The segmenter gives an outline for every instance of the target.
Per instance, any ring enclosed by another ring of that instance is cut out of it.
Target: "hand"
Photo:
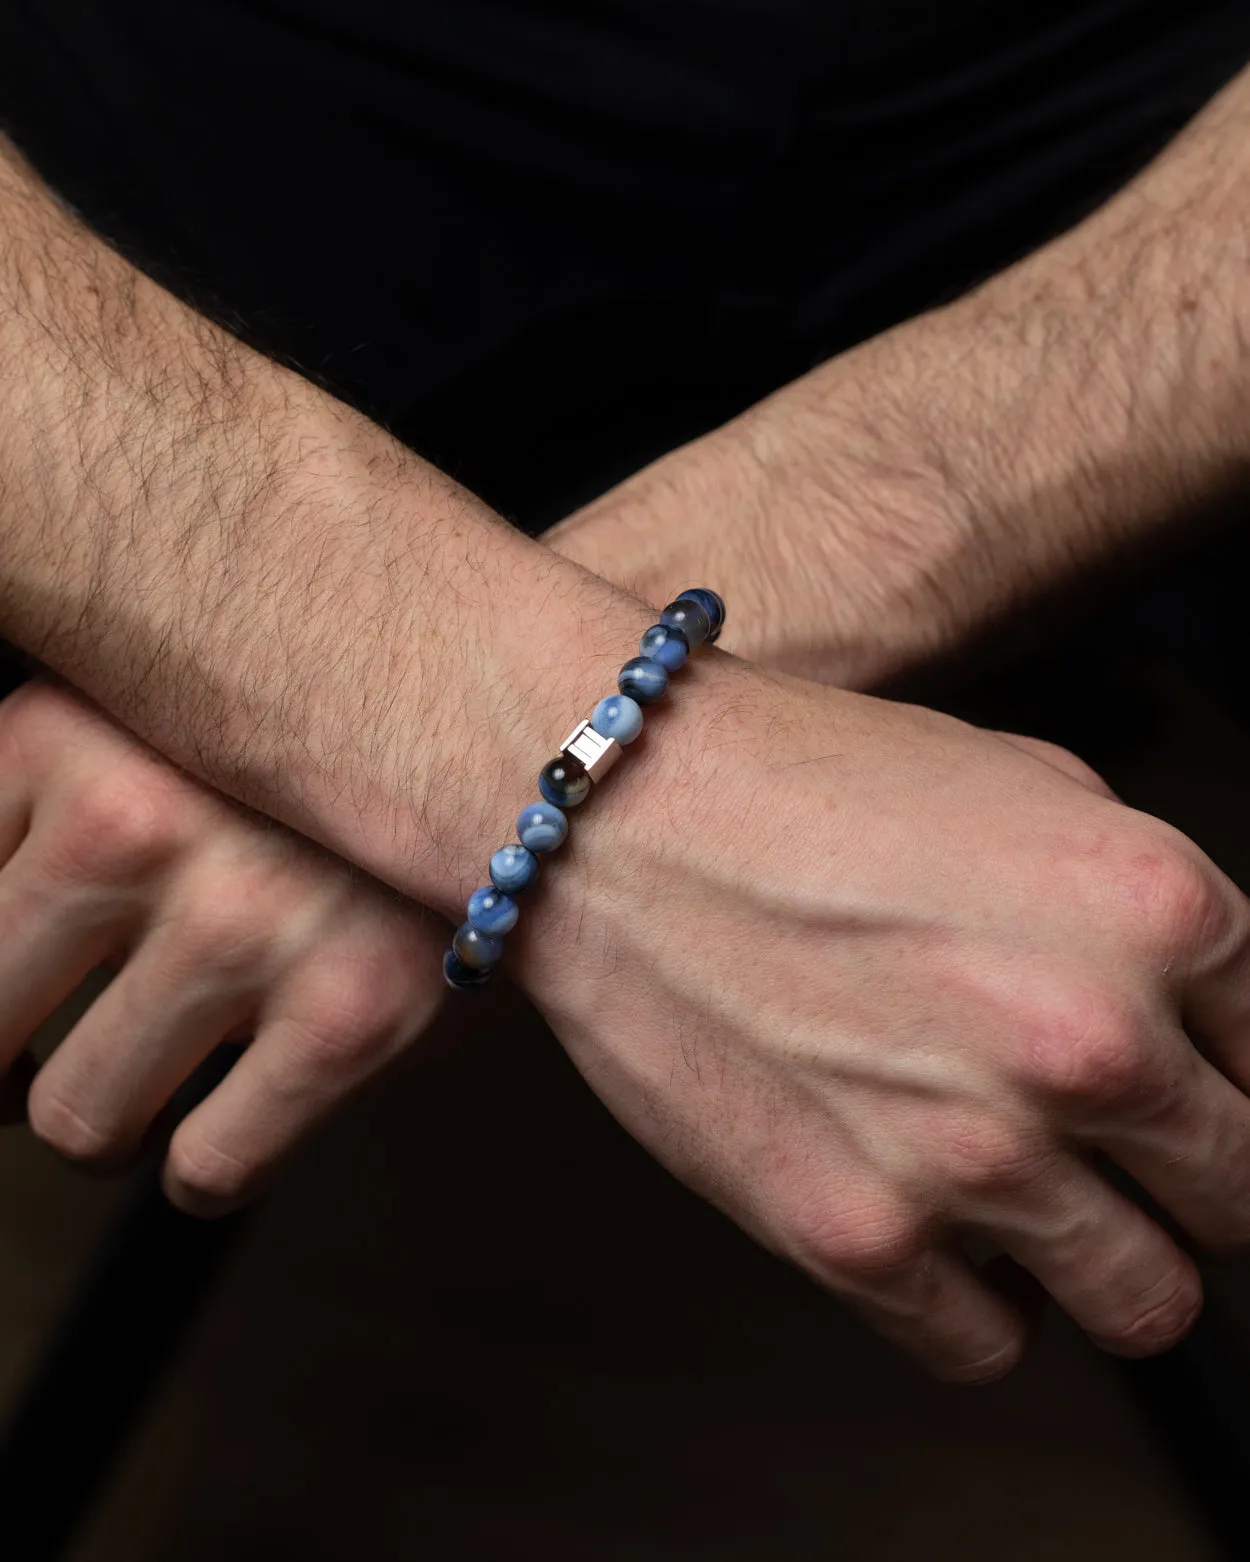
[[[1080,762],[1056,749],[976,730],[942,716],[763,674],[714,656],[689,665],[667,709],[575,825],[566,860],[554,867],[541,915],[522,919],[517,969],[596,1092],[649,1150],[766,1245],[804,1268],[946,1378],[972,1380],[1000,1375],[1022,1351],[1023,1321],[962,1257],[961,1237],[983,1233],[1028,1270],[1094,1339],[1125,1355],[1161,1350],[1185,1332],[1201,1304],[1198,1273],[1168,1234],[1105,1179],[1094,1157],[1102,1153],[1129,1173],[1199,1242],[1225,1248],[1250,1236],[1250,1035],[1250,919],[1244,897],[1174,829],[1118,804]]]
[[[168,1151],[164,1182],[173,1202],[195,1213],[218,1213],[255,1192],[282,1158],[349,1095],[412,1045],[442,999],[442,925],[339,860],[267,820],[248,814],[184,775],[69,692],[36,680],[0,703],[0,982],[6,998],[0,1024],[0,1073],[15,1061],[32,1032],[100,963],[120,963],[120,971],[40,1071],[29,1093],[28,1114],[36,1134],[74,1160],[108,1163],[130,1156],[173,1093],[216,1046],[228,1037],[256,1036],[227,1077],[177,1128]]]

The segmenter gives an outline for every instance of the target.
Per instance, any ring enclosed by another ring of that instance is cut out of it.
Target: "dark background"
[[[0,1141],[0,1399],[10,1414],[0,1473],[0,1544],[13,1562],[259,1559],[671,1559],[1138,1558],[1156,1562],[1250,1556],[1244,1517],[1246,1277],[1237,1265],[1209,1269],[1212,1315],[1191,1344],[1162,1364],[1118,1368],[1049,1315],[1035,1356],[1010,1382],[977,1394],[931,1386],[803,1279],[768,1258],[651,1164],[588,1094],[537,1019],[506,989],[472,1012],[452,1011],[422,1067],[349,1113],[252,1218],[206,1230],[162,1210],[145,1169],[120,1187],[83,1182],[15,1133]],[[1147,160],[1250,55],[1250,6],[1212,3],[888,4],[383,4],[0,0],[0,117],[61,192],[142,264],[259,344],[353,399],[531,529],[839,348],[972,284],[1086,212]],[[1028,653],[934,694],[953,709],[1069,743],[1132,801],[1172,819],[1249,884],[1245,524],[1234,514],[1226,537],[1090,613],[1056,605]]]

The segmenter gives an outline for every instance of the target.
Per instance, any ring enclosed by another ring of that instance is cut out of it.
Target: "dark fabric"
[[[54,182],[143,263],[368,410],[523,523],[536,527],[650,455],[715,422],[825,355],[966,287],[1070,223],[1141,165],[1250,55],[1250,7],[1241,0],[606,0],[454,0],[439,5],[340,0],[0,0],[0,116]]]

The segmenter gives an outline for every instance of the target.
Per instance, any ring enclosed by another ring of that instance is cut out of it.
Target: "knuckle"
[[[101,1165],[115,1158],[120,1148],[117,1137],[108,1130],[90,1122],[62,1095],[41,1086],[37,1078],[28,1100],[28,1117],[30,1128],[37,1138],[66,1159],[85,1165]]]
[[[199,1134],[177,1133],[168,1148],[165,1181],[176,1203],[201,1208],[206,1204],[225,1206],[241,1201],[248,1195],[256,1170]]]
[[[1033,1082],[1054,1099],[1080,1105],[1100,1105],[1149,1094],[1159,1075],[1160,1062],[1145,1030],[1127,1005],[1113,997],[1089,992],[1055,1004],[1032,1026],[1028,1068]]]
[[[167,787],[130,771],[98,777],[75,801],[73,812],[53,853],[53,868],[76,881],[84,877],[107,883],[127,883],[144,877],[167,861],[176,844],[176,816]]]
[[[1128,1309],[1106,1338],[1118,1351],[1133,1355],[1148,1355],[1166,1350],[1184,1337],[1196,1320],[1202,1308],[1202,1288],[1196,1273],[1190,1271],[1170,1275],[1149,1293]]]
[[[297,1041],[307,1061],[314,1067],[335,1070],[344,1066],[360,1067],[378,1064],[389,1057],[406,1028],[402,1005],[396,1001],[393,978],[371,961],[332,961],[321,967],[305,993],[295,1022]]]
[[[853,1208],[834,1210],[801,1224],[795,1245],[802,1266],[819,1274],[844,1277],[852,1282],[885,1283],[909,1273],[923,1253],[923,1233],[919,1222],[885,1198]]]
[[[948,1174],[957,1191],[967,1194],[1011,1193],[1032,1185],[1045,1169],[1046,1157],[1038,1143],[1023,1132],[1009,1126],[991,1123],[972,1122],[959,1124],[946,1132],[944,1145]]]
[[[238,891],[225,884],[199,887],[193,901],[179,917],[174,935],[181,964],[196,972],[207,970],[224,977],[244,977],[266,967],[282,922],[263,917],[258,918],[246,908]]]
[[[1120,880],[1120,892],[1124,910],[1137,928],[1144,929],[1150,941],[1170,952],[1175,946],[1190,947],[1209,936],[1220,913],[1221,901],[1211,863],[1180,831],[1153,821],[1148,832],[1134,844]]]
[[[83,714],[88,709],[74,696],[39,677],[28,680],[0,701],[0,740],[24,751],[40,741],[45,732],[56,727],[73,708]]]

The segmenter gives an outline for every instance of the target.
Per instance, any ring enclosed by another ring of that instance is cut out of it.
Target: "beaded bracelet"
[[[543,800],[527,806],[517,819],[517,842],[502,847],[490,858],[490,883],[476,890],[468,901],[467,915],[444,958],[444,976],[453,990],[466,991],[486,985],[503,955],[503,937],[515,927],[520,913],[515,896],[537,880],[540,854],[555,850],[568,836],[567,810],[580,805],[643,728],[642,707],[657,703],[666,692],[669,674],[682,668],[692,648],[717,641],[725,620],[725,604],[717,593],[706,588],[692,588],[681,593],[641,637],[640,655],[625,663],[618,677],[619,693],[600,700],[588,720],[581,721],[561,746],[561,753],[541,770],[538,783]]]

